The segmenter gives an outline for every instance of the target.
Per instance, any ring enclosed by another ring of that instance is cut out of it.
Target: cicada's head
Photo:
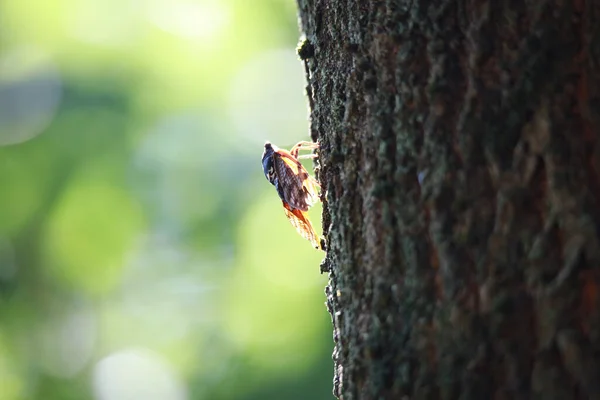
[[[273,154],[274,156],[275,150],[272,144],[267,141],[264,146],[264,151],[262,157],[263,172],[264,172],[266,178],[271,184],[275,185],[275,178],[274,159]]]

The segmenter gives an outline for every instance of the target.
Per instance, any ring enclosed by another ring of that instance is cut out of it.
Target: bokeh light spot
[[[229,21],[230,16],[225,4],[221,1],[183,1],[175,2],[163,0],[153,0],[148,10],[148,19],[164,30],[174,34],[189,38],[204,39],[217,34],[220,30],[224,29]]]
[[[127,349],[108,356],[98,362],[94,369],[93,376],[93,383],[95,398],[99,400],[184,400],[188,397],[185,388],[170,366],[157,354],[145,349]]]
[[[54,116],[60,100],[62,91],[62,83],[56,67],[47,54],[38,48],[30,47],[18,47],[4,54],[0,61],[0,145],[7,145],[20,143],[29,140],[43,132]]]
[[[142,211],[138,203],[125,192],[117,187],[100,182],[75,180],[62,198],[52,216],[46,234],[46,254],[51,262],[51,268],[54,278],[74,287],[83,289],[91,293],[102,293],[115,287],[119,282],[127,254],[132,248],[142,229],[143,223]]]

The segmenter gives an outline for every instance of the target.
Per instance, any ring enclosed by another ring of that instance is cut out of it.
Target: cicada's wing
[[[299,161],[290,155],[287,151],[279,149],[274,155],[274,166],[276,174],[282,189],[284,200],[295,209],[306,211],[318,201],[318,191],[320,187],[317,181],[311,177]]]
[[[312,176],[308,175],[306,179],[303,182],[303,190],[305,190],[307,203],[311,206],[315,204],[319,199],[320,184]]]
[[[294,209],[288,204],[284,200],[283,204],[284,210],[287,217],[290,222],[296,229],[299,234],[304,238],[310,241],[313,246],[317,249],[322,249],[320,243],[320,239],[313,227],[306,213],[298,209]]]

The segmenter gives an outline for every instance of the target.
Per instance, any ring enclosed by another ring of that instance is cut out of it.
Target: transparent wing
[[[287,217],[290,222],[296,229],[299,234],[304,238],[310,241],[313,246],[317,249],[321,249],[320,241],[319,237],[315,231],[306,213],[298,209],[292,209],[289,204],[283,201],[284,210]]]

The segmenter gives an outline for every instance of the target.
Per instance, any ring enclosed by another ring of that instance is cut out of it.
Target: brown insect
[[[306,212],[313,205],[318,201],[319,183],[312,177],[308,173],[299,160],[307,158],[315,158],[317,154],[299,155],[299,150],[310,150],[318,148],[317,143],[303,141],[296,144],[289,152],[274,145],[269,142],[265,142],[262,160],[264,174],[269,182],[274,185],[283,204],[285,214],[290,222],[301,236],[310,241],[315,248],[322,249],[319,237],[315,231]]]

